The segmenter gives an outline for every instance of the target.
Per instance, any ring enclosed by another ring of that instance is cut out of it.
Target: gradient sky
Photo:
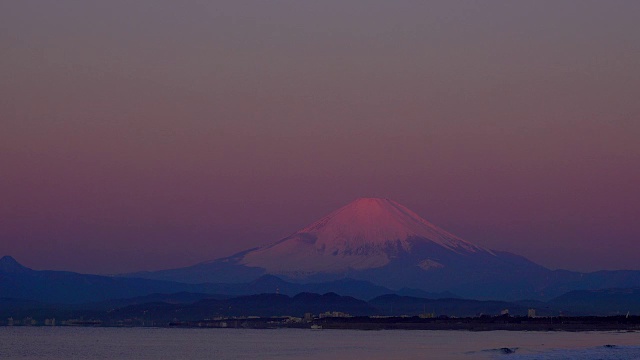
[[[518,253],[548,267],[588,271],[603,269],[640,269],[640,1],[407,1],[403,0],[243,1],[50,1],[2,0],[0,6],[0,256],[11,255],[34,269],[61,269],[93,273],[115,273],[185,266],[278,240],[358,197],[387,197],[400,202],[434,223],[478,245]]]

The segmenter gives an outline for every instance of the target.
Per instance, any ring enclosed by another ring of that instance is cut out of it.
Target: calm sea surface
[[[29,327],[0,327],[0,359],[250,359],[503,359],[640,359],[640,332],[516,332],[498,331],[480,332],[458,331],[408,331],[306,330],[290,329],[266,330],[212,329],[120,328]],[[505,355],[501,353],[500,348],[514,348],[516,353]]]

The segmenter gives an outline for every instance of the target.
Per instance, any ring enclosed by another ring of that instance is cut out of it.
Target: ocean
[[[396,330],[383,331],[278,329],[272,330],[234,329],[115,328],[62,327],[0,327],[0,359],[126,359],[347,359],[351,360],[362,359],[550,359],[640,359],[640,332],[544,332],[490,331],[485,332]]]

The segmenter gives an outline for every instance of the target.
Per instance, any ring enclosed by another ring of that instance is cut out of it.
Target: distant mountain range
[[[61,317],[76,314],[103,316],[105,311],[124,317],[140,311],[169,315],[176,311],[195,316],[218,313],[222,315],[289,315],[317,311],[342,311],[358,314],[417,314],[423,311],[462,316],[497,313],[501,308],[509,308],[512,313],[524,314],[527,308],[537,308],[540,314],[595,315],[640,314],[640,271],[604,271],[585,273],[547,269],[518,255],[484,248],[461,239],[430,223],[400,204],[390,200],[366,198],[355,201],[282,240],[228,257],[178,269],[113,276],[92,275],[61,271],[38,271],[27,268],[8,255],[0,259],[0,316],[17,313],[59,313]]]
[[[23,266],[10,256],[0,257],[0,297],[37,301],[45,303],[68,304],[96,303],[110,300],[141,297],[161,293],[167,294],[178,293],[205,294],[209,296],[233,296],[266,293],[279,293],[293,296],[302,292],[311,292],[322,293],[333,292],[362,299],[368,299],[378,296],[393,293],[401,295],[411,295],[431,298],[456,297],[456,295],[448,292],[438,293],[431,293],[415,289],[400,289],[396,291],[361,280],[343,279],[327,282],[305,284],[291,283],[271,275],[265,275],[246,283],[211,283],[191,284],[167,281],[82,274],[62,271],[36,271]]]
[[[340,312],[355,316],[414,316],[419,315],[464,317],[483,316],[497,316],[507,309],[510,315],[527,316],[529,309],[534,308],[537,316],[606,316],[632,314],[640,314],[640,289],[612,289],[604,291],[567,294],[547,302],[529,302],[486,301],[463,299],[429,299],[391,294],[376,297],[368,301],[331,293],[320,294],[310,293],[300,293],[294,296],[279,294],[261,294],[233,297],[215,296],[208,294],[179,293],[175,294],[154,294],[138,298],[113,300],[86,304],[50,304],[33,301],[0,298],[0,325],[9,317],[16,319],[30,317],[41,321],[46,318],[71,319],[81,318],[114,321],[130,319],[147,320],[160,324],[172,321],[199,321],[218,317],[285,316],[295,316],[302,317],[305,313],[320,314],[327,312]]]
[[[283,239],[264,246],[247,250],[231,256],[183,268],[150,272],[142,272],[125,275],[131,277],[191,283],[229,283],[250,282],[268,273],[296,283],[311,283],[350,279],[365,281],[394,290],[408,288],[434,293],[450,292],[466,298],[510,300],[527,299],[547,300],[573,290],[585,290],[615,287],[623,288],[640,286],[640,271],[603,271],[591,273],[582,273],[563,270],[550,270],[512,253],[487,249],[464,240],[432,224],[407,208],[390,199],[362,198],[353,202]]]
[[[61,271],[36,271],[23,266],[10,256],[0,258],[0,297],[32,300],[51,303],[69,303],[67,304],[94,302],[103,300],[147,295],[151,293],[171,293],[183,291],[199,292],[200,288],[192,284],[183,284],[164,281],[92,275]]]
[[[516,301],[485,301],[457,298],[452,293],[429,293],[413,289],[392,290],[363,281],[344,279],[321,283],[300,284],[288,282],[271,275],[265,275],[251,282],[235,284],[192,284],[132,278],[117,278],[57,271],[37,271],[24,267],[8,256],[0,259],[0,318],[21,317],[95,318],[102,319],[152,318],[158,321],[168,321],[172,319],[195,320],[218,316],[261,316],[300,315],[309,312],[341,311],[356,315],[417,315],[425,312],[442,315],[459,316],[495,315],[508,308],[511,314],[524,315],[530,307],[537,309],[539,315],[609,315],[640,314],[640,288],[572,291],[546,302],[532,300]]]
[[[568,314],[577,314],[581,315],[590,314],[601,315],[599,314],[612,315],[640,314],[640,288],[628,288],[624,289],[615,288],[611,289],[589,290],[578,290],[569,292],[553,299],[548,302],[548,306]]]

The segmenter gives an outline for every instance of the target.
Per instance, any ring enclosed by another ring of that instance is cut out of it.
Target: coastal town
[[[354,316],[340,312],[328,312],[315,315],[307,312],[303,317],[289,316],[276,316],[270,317],[248,316],[216,317],[193,321],[182,321],[177,319],[167,322],[142,317],[122,319],[73,319],[59,320],[52,318],[40,320],[30,317],[19,319],[10,318],[0,321],[0,326],[74,326],[97,327],[144,327],[189,328],[248,329],[272,329],[289,328],[319,330],[342,329],[365,330],[454,330],[487,331],[495,330],[528,331],[640,331],[640,316],[613,316],[601,317],[593,316],[567,317],[563,316],[553,317],[513,316],[506,314],[493,316],[485,315],[474,317],[451,317],[444,315],[422,314],[418,316]]]

